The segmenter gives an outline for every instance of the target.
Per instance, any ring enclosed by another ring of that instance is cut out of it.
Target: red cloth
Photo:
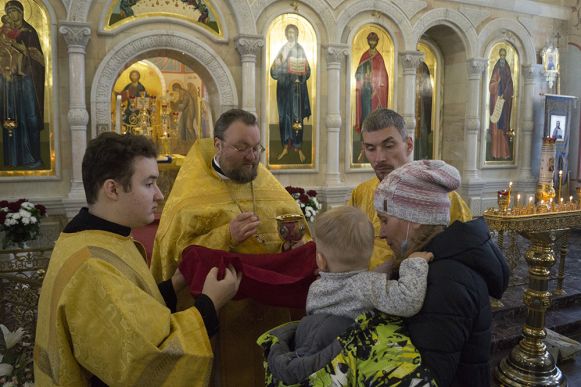
[[[251,298],[261,303],[276,306],[299,308],[304,308],[306,304],[306,299],[309,286],[316,278],[315,273],[316,267],[316,248],[314,242],[310,242],[302,246],[282,253],[268,254],[243,254],[211,249],[196,245],[189,246],[183,252],[179,268],[190,287],[191,292],[196,296],[201,293],[206,276],[212,267],[217,266],[219,270],[218,279],[223,278],[225,268],[231,264],[244,275],[235,299]]]

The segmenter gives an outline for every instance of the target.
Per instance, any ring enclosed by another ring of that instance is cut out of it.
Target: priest
[[[198,245],[208,248],[232,253],[259,254],[273,254],[281,252],[283,244],[277,232],[276,216],[286,214],[303,214],[297,203],[277,180],[258,160],[264,149],[261,143],[260,129],[254,115],[241,109],[232,109],[222,114],[214,126],[214,139],[199,139],[190,150],[179,172],[163,210],[154,245],[151,269],[155,278],[160,281],[171,277],[179,263],[184,249],[191,245]],[[215,344],[219,372],[217,378],[221,386],[254,386],[263,385],[262,352],[255,342],[259,335],[277,325],[290,320],[290,309],[267,306],[250,299],[229,302],[220,312],[220,331]]]

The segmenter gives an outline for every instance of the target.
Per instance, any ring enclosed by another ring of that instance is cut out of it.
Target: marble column
[[[416,76],[417,68],[420,62],[423,61],[423,53],[416,51],[406,51],[399,54],[399,56],[403,69],[403,105],[398,109],[405,121],[407,133],[414,139],[415,135],[416,120],[415,115],[416,89]],[[413,158],[413,151],[410,157]]]
[[[257,93],[256,84],[256,58],[264,44],[264,40],[261,36],[249,35],[240,35],[236,40],[236,47],[241,57],[242,69],[242,109],[249,111],[256,115],[256,97]]]
[[[325,47],[327,56],[327,110],[326,123],[327,133],[326,186],[330,187],[335,186],[339,186],[341,182],[339,166],[340,162],[340,131],[342,123],[340,104],[341,98],[341,94],[340,90],[341,80],[340,74],[343,61],[348,54],[348,46],[344,45],[329,45]]]
[[[82,173],[81,166],[87,143],[87,125],[89,121],[89,115],[86,107],[85,90],[85,61],[86,47],[91,35],[89,24],[85,23],[67,21],[60,24],[59,31],[63,36],[67,45],[69,57],[69,102],[68,121],[71,133],[71,150],[72,164],[71,187],[68,196],[64,201],[67,217],[72,217],[85,202],[85,196],[82,181]]]
[[[521,67],[524,81],[524,91],[523,95],[524,101],[521,105],[523,109],[523,116],[521,130],[521,134],[517,133],[520,139],[519,146],[519,175],[518,180],[525,182],[534,182],[535,179],[532,174],[531,156],[532,150],[532,143],[534,124],[534,116],[533,107],[535,104],[535,86],[539,75],[541,75],[543,70],[543,65],[532,64],[534,65],[526,65]]]
[[[463,171],[463,179],[465,179],[467,184],[479,179],[478,157],[479,151],[478,145],[479,143],[478,138],[481,126],[481,120],[480,113],[482,89],[482,74],[487,68],[488,60],[484,58],[471,58],[467,60],[468,87],[467,94],[468,100],[466,105],[465,124],[465,129],[464,133],[465,139],[465,153]]]

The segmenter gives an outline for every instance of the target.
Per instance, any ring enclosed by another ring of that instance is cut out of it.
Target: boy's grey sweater
[[[399,271],[399,280],[388,280],[387,274],[364,270],[338,273],[320,272],[320,278],[311,284],[308,294],[306,310],[307,314],[313,314],[322,313],[354,318],[361,314],[374,308],[391,315],[405,317],[411,317],[420,311],[425,297],[427,282],[428,264],[423,258],[411,257],[402,261]]]

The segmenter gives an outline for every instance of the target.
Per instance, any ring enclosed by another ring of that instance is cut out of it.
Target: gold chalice
[[[293,244],[301,240],[305,234],[306,230],[306,226],[304,220],[302,216],[297,214],[284,214],[276,217],[279,235],[284,242],[283,245],[283,252],[291,248]]]

